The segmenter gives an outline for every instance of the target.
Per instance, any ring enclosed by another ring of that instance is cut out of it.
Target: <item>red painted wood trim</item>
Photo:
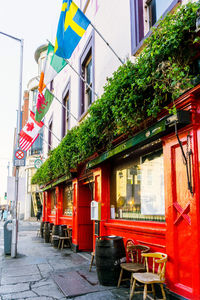
[[[147,227],[143,226],[137,226],[132,224],[128,225],[130,224],[111,223],[107,223],[109,222],[105,223],[104,224],[105,227],[113,228],[117,228],[118,230],[122,230],[134,232],[138,232],[144,234],[150,234],[162,236],[165,236],[166,232],[166,228],[157,228],[153,227],[156,224],[148,224],[147,226],[151,225],[152,227],[152,228]]]
[[[164,245],[158,244],[146,242],[142,240],[143,241],[139,240],[135,240],[140,244],[143,244],[151,246],[155,246],[156,247],[165,249],[167,247]]]

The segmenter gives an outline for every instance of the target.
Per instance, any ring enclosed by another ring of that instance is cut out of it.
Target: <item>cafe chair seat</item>
[[[133,278],[137,280],[135,281],[138,281],[144,284],[146,283],[150,284],[151,283],[159,283],[161,282],[160,279],[159,275],[151,273],[145,272],[147,273],[135,273],[133,277],[135,277]]]
[[[136,263],[121,263],[120,266],[122,269],[130,272],[136,272],[145,271],[145,267],[144,264]]]
[[[132,273],[131,278],[131,283],[130,296],[129,300],[131,300],[133,296],[135,291],[136,283],[144,284],[143,299],[145,300],[147,297],[147,293],[149,292],[153,293],[154,298],[155,300],[155,292],[154,283],[159,284],[161,289],[162,295],[164,300],[166,300],[166,297],[164,289],[163,284],[165,281],[165,275],[167,258],[167,254],[161,253],[143,253],[141,254],[145,259],[146,272],[142,273]],[[147,287],[149,285],[151,285],[152,290],[148,292]]]

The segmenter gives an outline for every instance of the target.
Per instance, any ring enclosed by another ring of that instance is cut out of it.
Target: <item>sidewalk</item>
[[[43,300],[52,299],[98,300],[122,299],[124,300],[129,299],[129,288],[123,287],[119,289],[115,287],[106,287],[98,284],[95,266],[89,273],[89,267],[91,256],[87,253],[74,253],[69,249],[58,250],[54,248],[49,244],[44,243],[44,240],[36,236],[37,230],[40,226],[40,222],[19,222],[18,248],[18,257],[13,259],[9,256],[4,257],[3,222],[0,222],[0,278],[1,282],[0,289],[0,300],[7,300],[24,299],[28,300],[37,299]],[[141,297],[134,297],[134,300],[142,299],[142,294]]]
[[[91,267],[93,271],[89,272],[89,267],[91,259],[90,253],[79,252],[75,253],[68,249],[58,250],[48,243],[44,243],[44,239],[37,236],[37,231],[40,226],[40,222],[22,221],[19,222],[18,244],[18,253],[17,258],[12,258],[4,255],[3,221],[0,221],[0,300],[20,300],[24,299],[29,300],[58,300],[62,300],[66,299],[75,300],[129,300],[129,288],[125,286],[118,287],[101,286],[98,282],[95,266]],[[132,300],[143,300],[143,294],[135,294]],[[168,295],[166,299],[177,299]],[[153,299],[150,295],[148,294],[148,299]]]

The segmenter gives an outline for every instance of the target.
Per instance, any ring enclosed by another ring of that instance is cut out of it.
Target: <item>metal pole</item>
[[[91,22],[90,24],[97,33],[102,39],[114,54],[122,64],[123,66],[124,64],[124,63],[122,59],[121,59],[110,45],[104,38],[101,34]]]
[[[8,160],[7,170],[8,168],[7,182],[7,213],[8,211],[8,206],[9,208],[8,199],[8,185],[9,171],[10,167],[10,163]]]
[[[46,87],[47,91],[51,93],[56,100],[61,104],[63,108],[65,108],[76,121],[78,121],[78,120],[70,111],[59,99],[54,95],[56,94],[54,94],[50,91],[51,90]],[[39,83],[39,79],[37,78],[36,79]]]
[[[13,257],[13,258],[17,256],[17,248],[18,228],[18,215],[17,208],[18,204],[19,178],[19,166],[16,166],[15,186],[15,199],[13,209],[14,209],[13,216],[13,221],[12,219],[13,227],[12,236],[11,253],[11,257]],[[21,112],[21,108],[22,88],[22,81],[23,61],[23,39],[21,39],[20,42],[21,43],[20,48],[20,67],[19,86],[19,96],[18,109],[17,128],[17,146],[19,149],[19,140],[20,130]]]
[[[39,139],[40,138],[50,147],[52,146],[42,137],[44,136],[39,135]]]
[[[45,124],[43,121],[44,126],[50,131],[50,134],[51,132],[53,136],[60,142],[61,142],[61,139],[60,139],[54,134],[52,130],[50,130],[50,128],[46,125]]]
[[[11,257],[16,257],[17,255],[17,241],[18,227],[17,212],[18,192],[19,171],[19,167],[17,165],[16,169],[15,186],[15,199],[13,207],[13,211],[14,210],[12,223],[13,223],[12,239],[11,248]],[[22,88],[22,81],[23,61],[23,43],[24,43],[23,39],[20,39],[8,34],[4,33],[5,32],[0,32],[0,34],[15,40],[15,41],[20,42],[20,67],[19,86],[19,96],[18,109],[17,128],[17,145],[19,149],[19,138],[20,130],[21,112],[21,108]]]
[[[76,70],[71,64],[68,59],[66,59],[64,60],[68,63],[71,68],[80,78],[86,85],[95,95],[98,99],[98,95],[95,91],[86,81],[81,75],[81,74],[76,71]]]

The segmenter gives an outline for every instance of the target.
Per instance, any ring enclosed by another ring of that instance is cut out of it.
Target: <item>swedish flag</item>
[[[73,52],[87,28],[90,23],[88,19],[84,14],[72,0],[63,0],[62,8],[58,25],[55,45],[55,49],[54,51],[56,55],[65,58],[70,58]]]

